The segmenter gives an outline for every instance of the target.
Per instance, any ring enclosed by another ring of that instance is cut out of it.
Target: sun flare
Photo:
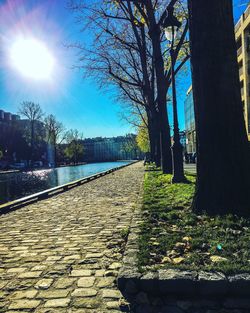
[[[10,57],[11,65],[16,69],[24,76],[28,78],[39,80],[46,80],[50,79],[53,71],[54,65],[54,59],[52,55],[44,43],[35,39],[31,38],[25,38],[21,37],[16,40],[13,44],[10,51]]]

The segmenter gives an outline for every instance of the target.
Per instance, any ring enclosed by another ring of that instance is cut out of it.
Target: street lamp
[[[181,22],[177,20],[177,19],[174,15],[174,9],[172,6],[167,8],[167,16],[163,24],[163,27],[165,32],[166,38],[170,43],[171,72],[172,95],[173,111],[173,120],[174,132],[172,150],[173,170],[173,174],[172,183],[184,182],[186,180],[184,175],[183,162],[183,148],[180,142],[180,138],[178,120],[177,106],[176,89],[175,74],[174,70],[175,60],[174,42],[177,34],[177,31],[181,25]]]

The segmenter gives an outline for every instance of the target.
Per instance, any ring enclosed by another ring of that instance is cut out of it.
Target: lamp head
[[[169,6],[167,9],[167,16],[163,23],[163,28],[174,27],[179,28],[181,26],[181,22],[179,21],[178,20],[174,15],[174,8],[173,6]]]

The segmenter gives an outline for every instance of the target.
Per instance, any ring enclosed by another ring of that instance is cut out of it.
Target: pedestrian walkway
[[[115,282],[121,263],[124,241],[122,234],[125,234],[130,224],[134,209],[143,181],[143,167],[141,163],[137,163],[64,193],[22,208],[16,211],[0,216],[0,312],[15,313],[19,312],[54,313],[111,313],[120,312],[119,306],[123,303],[122,296],[116,286]]]
[[[188,164],[184,163],[184,169],[187,174],[191,174],[192,175],[197,173],[196,164]]]

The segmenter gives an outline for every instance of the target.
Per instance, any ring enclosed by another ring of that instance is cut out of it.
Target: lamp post
[[[176,89],[175,74],[174,69],[175,63],[174,46],[174,42],[178,29],[181,25],[181,24],[174,15],[174,8],[169,6],[167,10],[168,14],[163,25],[165,32],[166,37],[170,44],[171,71],[172,96],[173,112],[173,124],[174,132],[172,150],[173,174],[172,183],[177,183],[187,181],[184,175],[183,160],[183,148],[180,142],[179,126],[178,121],[177,104]]]

